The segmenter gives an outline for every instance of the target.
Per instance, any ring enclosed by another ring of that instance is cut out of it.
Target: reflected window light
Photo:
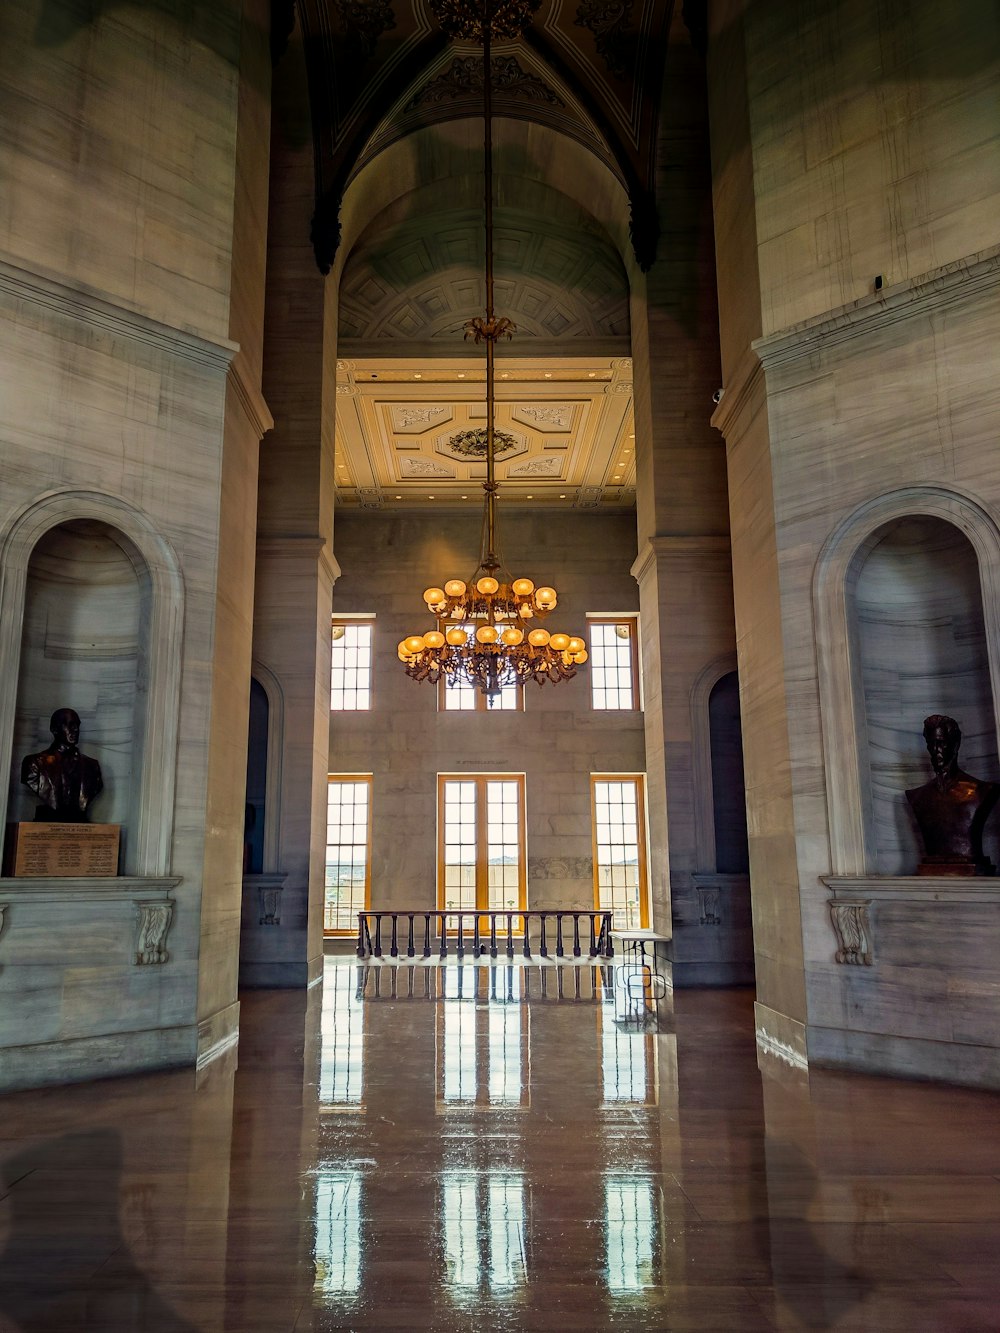
[[[523,1177],[511,1175],[500,1175],[493,1173],[487,1179],[488,1231],[488,1278],[491,1289],[495,1292],[505,1291],[525,1284],[527,1280],[527,1267],[525,1249],[525,1214]]]
[[[438,1107],[464,1107],[470,1110],[523,1109],[530,1104],[529,1067],[529,1012],[522,999],[522,976],[520,968],[446,967],[438,972],[441,1001],[435,1020],[435,1034]]]
[[[462,1001],[445,1005],[443,1016],[444,1035],[443,1046],[443,1101],[453,1104],[475,1104],[477,1095],[476,1011],[473,1003]]]
[[[357,986],[357,969],[349,966],[339,966],[327,970],[323,991],[321,1036],[320,1103],[323,1108],[360,1108],[363,1096],[364,1022],[364,1005]]]
[[[606,994],[599,1011],[602,1098],[605,1104],[652,1105],[656,1103],[656,1051],[654,1035],[629,1026],[631,1015],[628,1005],[628,995],[621,987]]]
[[[658,1284],[654,1257],[658,1239],[652,1184],[649,1180],[615,1175],[605,1179],[605,1221],[608,1289],[617,1293],[635,1292]]]
[[[521,970],[512,968],[508,970],[506,987],[489,1007],[487,1015],[488,1033],[488,1099],[492,1106],[519,1106],[522,1102],[523,1090],[522,1063],[523,1020],[520,991]]]
[[[349,1295],[357,1293],[361,1282],[361,1199],[362,1179],[361,1172],[356,1170],[321,1170],[317,1175],[315,1257],[316,1287],[326,1293]]]
[[[443,1182],[442,1197],[445,1273],[447,1284],[453,1288],[478,1290],[481,1274],[481,1263],[479,1245],[479,1209],[476,1177],[472,1174],[460,1175],[448,1174]]]
[[[495,1294],[509,1293],[527,1283],[525,1184],[522,1174],[490,1171],[448,1171],[442,1183],[441,1200],[445,1282],[458,1295],[488,1289]]]

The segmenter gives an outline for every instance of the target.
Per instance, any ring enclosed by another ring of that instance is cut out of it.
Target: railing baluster
[[[411,958],[415,956],[414,941],[414,912],[408,913],[408,937],[407,956]]]
[[[474,935],[473,946],[474,958],[478,960],[480,953],[480,917],[478,913],[474,916]]]
[[[539,950],[541,956],[547,958],[548,954],[546,939],[546,914],[544,911],[540,913],[540,939]]]
[[[562,913],[558,912],[556,918],[557,925],[556,930],[556,955],[558,959],[564,957],[562,928]]]
[[[464,914],[459,910],[458,917],[457,946],[456,952],[458,958],[464,958],[465,951],[463,934]]]
[[[496,919],[496,912],[490,912],[490,958],[497,959]]]
[[[425,913],[424,918],[425,925],[423,950],[422,957],[425,959],[430,957],[430,913]]]
[[[360,959],[364,957],[364,941],[365,913],[359,911],[358,916],[358,928],[357,955]]]
[[[521,915],[524,929],[523,938],[523,955],[526,959],[531,957],[530,948],[530,914],[526,912]]]
[[[513,913],[507,911],[507,957],[512,960],[514,956],[512,929],[512,921]]]
[[[605,914],[606,940],[606,946],[605,957],[610,960],[614,955],[614,949],[612,935],[612,914],[609,912]]]
[[[391,915],[391,939],[390,956],[396,958],[399,954],[397,936],[398,914],[394,912]]]
[[[573,912],[574,932],[574,936],[573,957],[580,957],[581,953],[579,929],[579,912]]]
[[[435,913],[439,929],[439,958],[443,959],[447,957],[447,944],[446,915],[443,913]]]
[[[590,948],[589,957],[592,958],[596,957],[597,953],[596,924],[596,913],[589,913],[590,935]]]
[[[381,941],[381,931],[382,913],[375,913],[376,923],[376,931],[374,945],[374,957],[382,958]]]

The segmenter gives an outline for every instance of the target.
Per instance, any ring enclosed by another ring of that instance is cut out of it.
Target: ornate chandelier
[[[417,680],[463,682],[492,697],[505,685],[571,679],[588,656],[583,638],[549,631],[535,624],[556,609],[558,599],[554,587],[536,586],[529,578],[513,578],[503,562],[498,542],[496,509],[499,486],[495,476],[495,454],[504,451],[504,433],[495,431],[495,344],[500,337],[512,338],[516,325],[494,313],[491,43],[492,36],[511,36],[525,27],[538,0],[483,0],[481,9],[465,0],[432,0],[441,25],[453,35],[476,36],[483,42],[484,64],[486,295],[485,317],[474,317],[465,324],[465,337],[486,345],[486,426],[482,448],[488,465],[479,563],[468,580],[454,578],[423,592],[428,611],[437,618],[437,626],[426,634],[409,636],[398,643],[398,655],[408,675]]]

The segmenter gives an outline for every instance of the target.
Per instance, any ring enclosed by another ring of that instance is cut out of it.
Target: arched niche
[[[282,689],[276,675],[255,659],[252,665],[249,719],[246,803],[254,809],[252,837],[248,834],[245,845],[251,851],[243,870],[246,875],[273,875],[279,872],[279,850],[284,702]]]
[[[267,694],[256,678],[252,677],[250,682],[244,846],[244,873],[256,875],[263,873],[267,790],[267,761],[269,714]]]
[[[18,683],[0,693],[0,764],[10,775],[7,804],[8,819],[32,818],[36,803],[20,784],[20,758],[49,744],[48,718],[56,707],[71,706],[82,716],[81,748],[101,762],[106,789],[94,804],[94,819],[123,825],[123,872],[136,877],[168,874],[173,825],[184,591],[175,556],[144,515],[119,499],[94,492],[67,491],[46,495],[17,514],[0,534],[0,679]]]
[[[832,871],[841,876],[915,873],[920,847],[905,804],[904,789],[928,780],[930,773],[921,733],[924,716],[934,712],[952,713],[963,727],[962,765],[985,779],[1000,776],[997,755],[998,644],[1000,640],[1000,530],[992,517],[973,498],[939,487],[912,487],[869,501],[841,524],[828,541],[818,561],[814,590],[817,658]]]
[[[735,670],[726,673],[717,680],[708,697],[708,718],[712,789],[713,823],[716,872],[728,875],[748,875],[749,863],[741,720],[738,677]]]
[[[962,729],[961,765],[979,778],[1000,779],[995,719],[978,564],[972,544],[952,523],[930,514],[897,518],[877,529],[857,552],[848,577],[851,598],[849,612],[863,705],[869,800],[870,839],[874,855],[871,871],[881,876],[914,874],[919,857],[919,844],[904,792],[927,781],[931,775],[921,728],[925,717],[933,712],[954,716]],[[984,850],[996,860],[998,843],[988,826]]]
[[[129,831],[136,826],[136,750],[141,750],[143,702],[146,675],[143,624],[148,621],[150,589],[147,571],[134,565],[107,525],[91,520],[73,520],[51,527],[34,546],[27,569],[8,817],[11,822],[32,820],[38,801],[19,781],[20,757],[50,745],[49,717],[56,708],[72,707],[81,717],[81,749],[100,763],[104,785],[90,812],[92,821],[122,825],[122,857],[127,865]]]

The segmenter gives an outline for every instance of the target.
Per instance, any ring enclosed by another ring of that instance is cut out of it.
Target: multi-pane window
[[[464,682],[450,683],[443,676],[439,682],[438,711],[523,711],[523,687],[514,683],[501,686],[497,693],[489,695]],[[464,624],[459,626],[470,635],[475,633],[475,625]],[[439,625],[442,630],[454,628],[453,621]]]
[[[365,711],[371,708],[372,648],[373,623],[369,620],[334,620],[332,624],[331,711]]]
[[[439,909],[519,910],[525,906],[524,817],[524,781],[522,775],[467,775],[452,777],[441,776],[439,790]],[[448,929],[457,927],[457,918],[448,920]]]
[[[370,854],[371,776],[330,776],[328,784],[328,801],[324,928],[326,933],[357,933],[358,913],[368,909],[370,889]]]
[[[443,677],[439,684],[439,711],[523,711],[523,687],[516,684],[503,684],[496,694],[486,695],[478,689],[463,682],[446,682]]]
[[[639,706],[639,692],[637,622],[636,617],[588,617],[590,640],[590,673],[593,708],[603,710],[636,710]]]
[[[613,913],[613,928],[617,930],[646,929],[649,924],[642,776],[594,775],[592,781],[593,830],[594,837],[595,907]]]

